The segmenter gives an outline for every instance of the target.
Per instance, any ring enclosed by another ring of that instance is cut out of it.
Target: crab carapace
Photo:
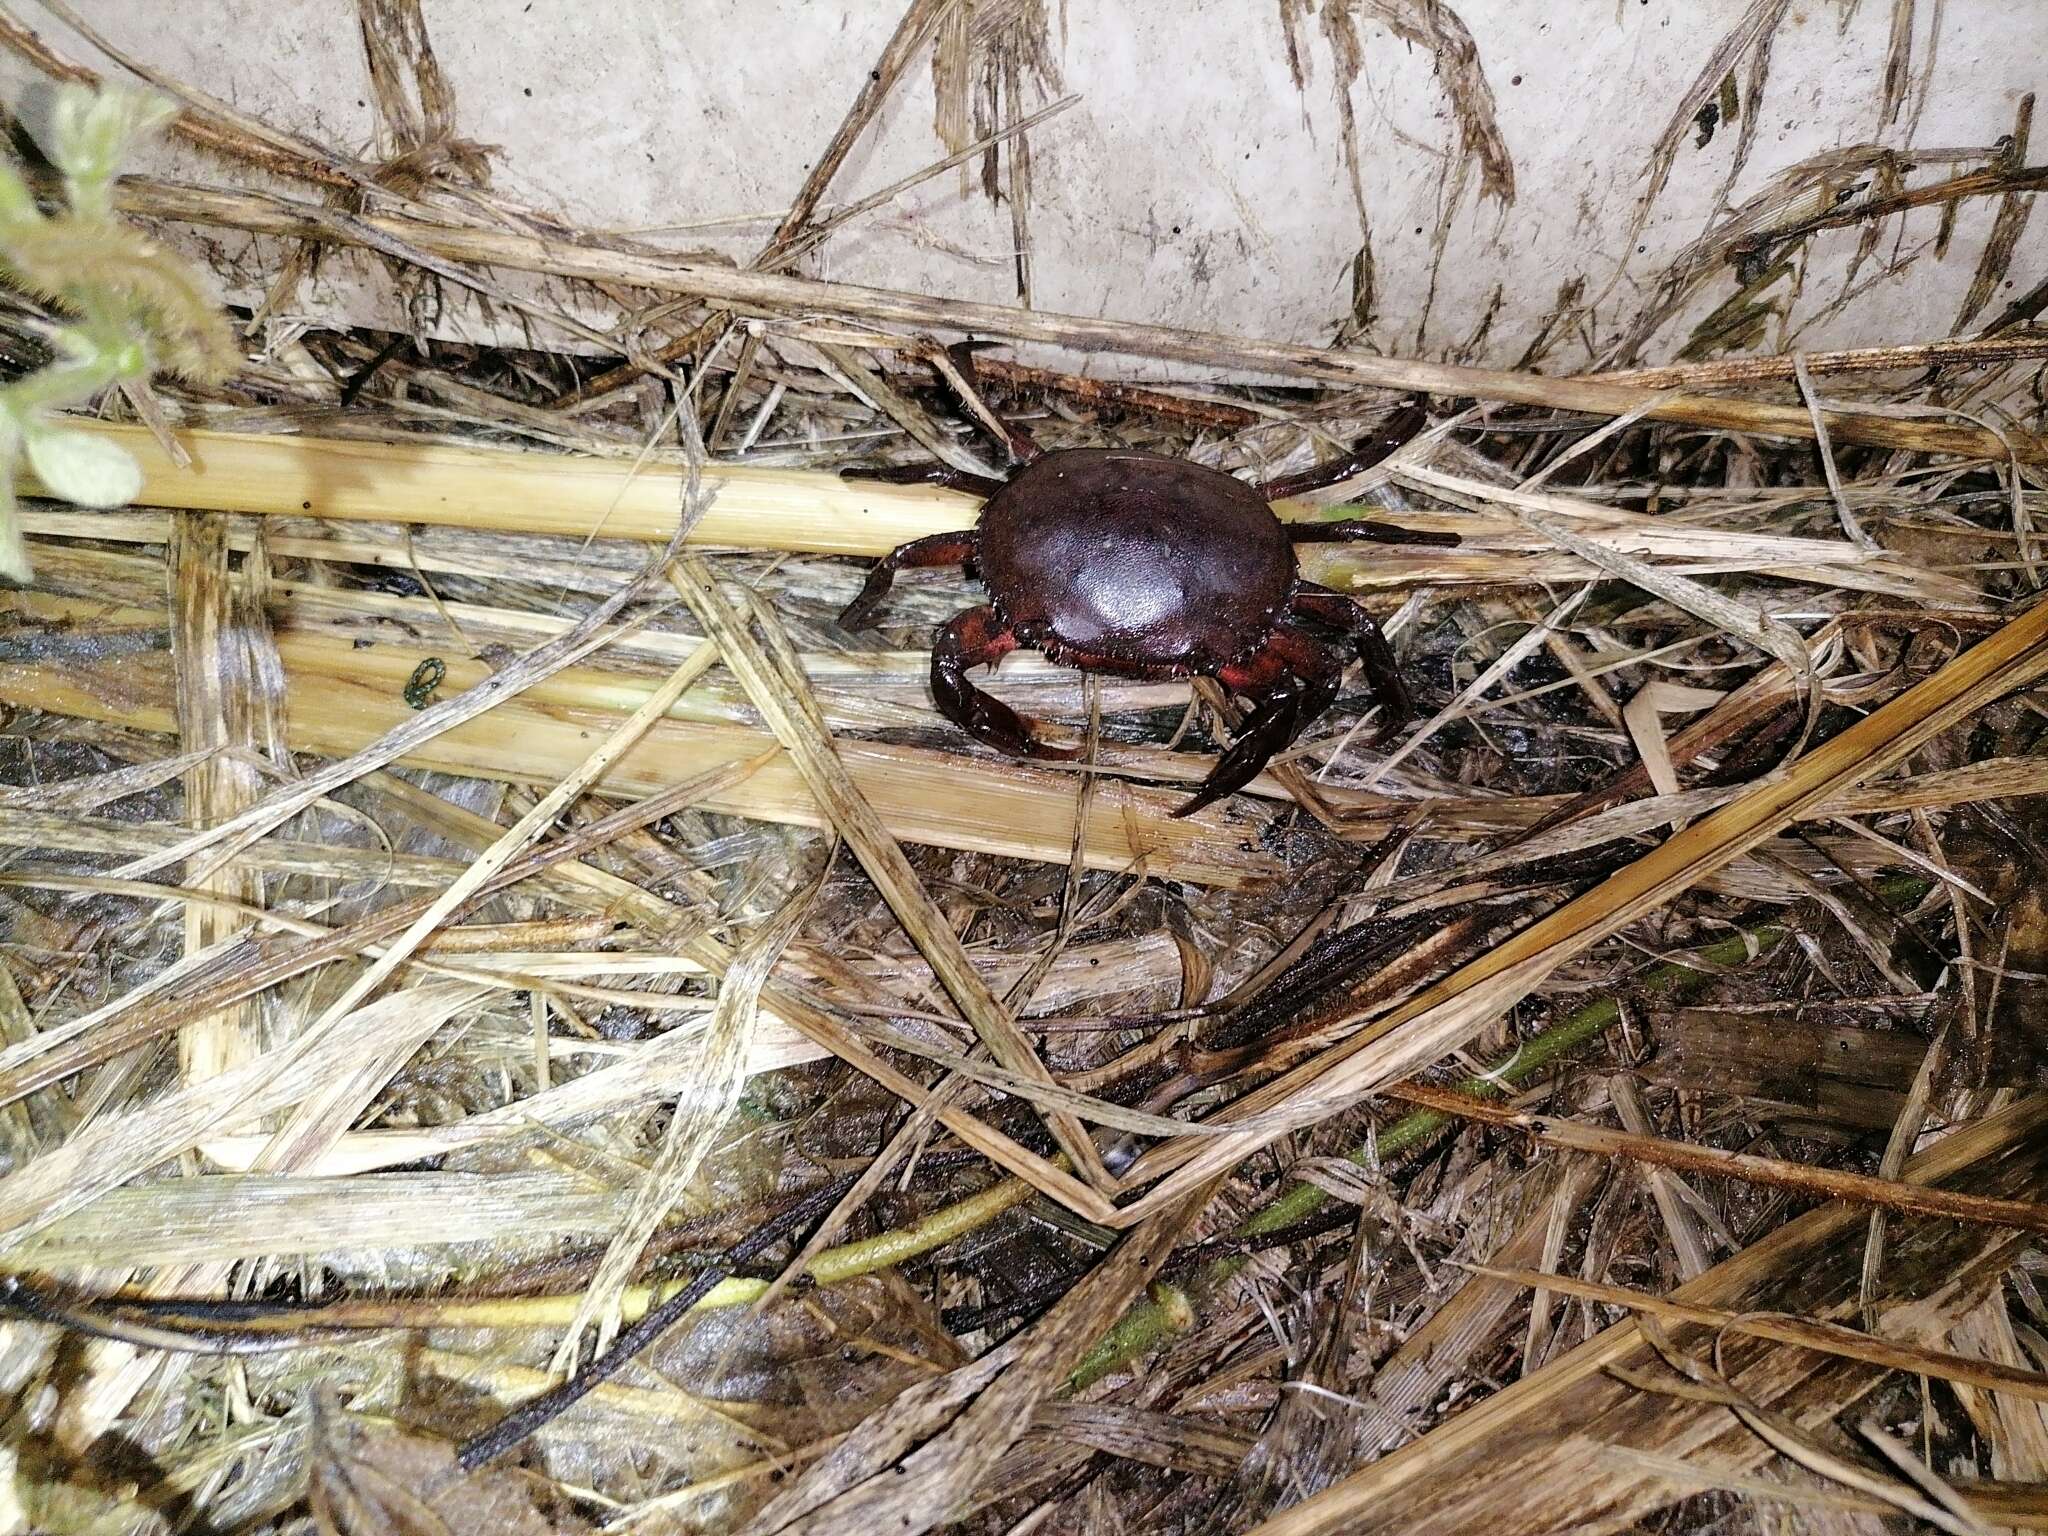
[[[1019,464],[1004,482],[940,467],[847,472],[863,478],[930,481],[986,495],[977,527],[912,540],[880,560],[839,623],[856,631],[870,624],[898,569],[962,566],[984,583],[989,602],[964,611],[940,629],[932,645],[931,684],[940,712],[975,738],[1012,756],[1071,759],[1076,750],[1040,740],[1030,720],[971,684],[966,674],[1023,646],[1081,670],[1140,680],[1207,675],[1252,704],[1241,730],[1177,817],[1240,789],[1334,701],[1347,660],[1357,658],[1381,710],[1383,738],[1407,720],[1411,703],[1390,648],[1370,612],[1350,597],[1303,578],[1293,543],[1359,540],[1455,545],[1456,536],[1411,532],[1364,520],[1282,523],[1269,501],[1359,474],[1415,436],[1427,419],[1420,401],[1404,406],[1351,455],[1309,473],[1257,486],[1215,469],[1151,452],[1116,448],[1043,451],[1008,423],[1004,443]]]

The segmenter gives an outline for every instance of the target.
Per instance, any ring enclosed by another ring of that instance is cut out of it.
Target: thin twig
[[[1520,1111],[1475,1100],[1451,1090],[1406,1082],[1386,1089],[1388,1097],[1481,1123],[1527,1132],[1542,1144],[1690,1172],[1724,1177],[1820,1199],[1838,1199],[1908,1213],[2048,1234],[2048,1205],[1967,1194],[1649,1136],[1642,1136],[1559,1117]]]

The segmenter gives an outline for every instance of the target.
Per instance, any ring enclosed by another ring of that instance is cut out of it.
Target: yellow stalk
[[[143,469],[138,505],[520,532],[551,536],[666,542],[676,527],[682,471],[673,466],[494,448],[418,443],[383,443],[192,430],[177,433],[192,465],[181,468],[144,427],[82,421],[76,425],[125,446]],[[925,534],[973,525],[977,501],[935,487],[866,485],[821,473],[708,464],[701,483],[710,503],[689,539],[691,544],[859,555],[875,554]]]
[[[892,835],[907,841],[1065,865],[1073,849],[1076,796],[1072,773],[879,743],[845,743],[840,750],[849,771]],[[410,765],[550,787],[571,773],[612,720],[646,700],[652,684],[586,668],[567,668],[524,694],[437,736],[403,761]],[[1105,782],[1085,810],[1082,843],[1089,867],[1119,871],[1139,860],[1158,876],[1229,887],[1279,874],[1278,863],[1258,846],[1264,813],[1222,805],[1179,820],[1170,816],[1186,792]],[[382,645],[359,651],[346,642],[286,634],[278,644],[288,680],[287,735],[294,749],[343,758],[408,717],[404,686],[428,651]],[[155,731],[172,730],[169,684],[161,655],[0,666],[0,702]],[[641,796],[720,765],[745,761],[776,744],[767,732],[740,726],[696,723],[671,717],[659,722],[612,766],[601,787],[608,794]],[[737,785],[705,797],[705,809],[786,824],[824,827],[829,821],[785,754]],[[19,592],[0,595],[0,610],[90,623],[101,633],[161,627],[161,613]],[[453,694],[483,677],[483,665],[449,656],[443,690]]]

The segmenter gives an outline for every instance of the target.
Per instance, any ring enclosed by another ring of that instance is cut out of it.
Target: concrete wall
[[[1913,185],[1984,165],[2028,92],[2048,84],[2048,15],[2037,0],[1567,0],[1244,0],[975,0],[939,26],[830,190],[828,207],[915,172],[963,141],[1068,93],[1080,102],[1032,131],[1026,176],[998,152],[997,187],[1021,190],[1033,305],[1308,342],[1346,334],[1378,350],[1514,366],[1537,343],[1546,370],[1675,358],[1740,284],[1727,260],[1709,250],[1689,288],[1664,284],[1676,261],[1760,194],[1781,224],[1895,176]],[[663,242],[752,256],[801,183],[896,26],[900,1],[851,5],[782,0],[424,0],[421,11],[463,137],[500,147],[492,182],[504,196],[606,229],[667,230]],[[386,150],[355,6],[321,0],[74,0],[79,15],[137,58],[254,114],[353,154]],[[1857,228],[1814,236],[1756,290],[1721,343],[1775,349],[1945,337],[1955,330],[2001,200],[1962,202],[1944,252],[1938,207],[1887,220],[1869,250]],[[836,234],[806,269],[839,279],[1006,302],[1019,297],[1013,204],[990,199],[978,165],[935,178]],[[297,306],[315,322],[396,323],[389,279],[372,263],[331,263]],[[2048,220],[2032,219],[1974,321],[1980,326],[2048,267]],[[277,254],[216,236],[205,250],[225,284],[250,299]],[[167,148],[149,168],[198,180],[252,182],[247,171]],[[104,62],[48,10],[25,0],[15,14],[72,57]],[[487,330],[461,302],[431,324],[456,335]],[[551,300],[599,324],[611,317],[575,294]],[[1359,252],[1370,251],[1370,297],[1358,292]],[[9,59],[10,92],[29,76]]]

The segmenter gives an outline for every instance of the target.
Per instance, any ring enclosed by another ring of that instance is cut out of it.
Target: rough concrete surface
[[[1738,282],[1725,256],[1657,323],[1662,275],[1728,211],[1779,181],[1799,181],[1781,223],[1872,187],[1873,147],[1902,152],[1907,185],[1982,167],[2048,69],[2039,0],[1582,0],[1568,4],[1410,0],[967,0],[911,67],[829,190],[828,210],[945,156],[932,60],[950,48],[956,145],[1070,92],[1079,104],[1031,131],[1024,221],[1033,305],[1313,343],[1344,335],[1376,350],[1513,366],[1546,336],[1535,361],[1548,370],[1674,358]],[[453,93],[460,136],[495,146],[494,189],[586,224],[749,257],[762,245],[895,28],[902,6],[769,0],[424,0],[420,13]],[[357,7],[328,0],[75,0],[78,14],[139,60],[270,121],[366,159],[388,151],[369,86]],[[1982,196],[1958,204],[1952,239],[1937,257],[1940,207],[1893,218],[1861,261],[1857,228],[1820,234],[1755,297],[1763,311],[1742,347],[1827,347],[1952,335],[1999,202]],[[804,270],[841,280],[1015,303],[1019,286],[1009,150],[998,153],[993,201],[977,164],[941,175],[836,233]],[[328,262],[298,304],[316,321],[398,324],[389,277],[370,261]],[[203,248],[237,298],[253,299],[277,255],[217,234]],[[1982,317],[2040,278],[2048,232],[2032,220]],[[144,169],[199,180],[253,184],[252,172],[165,146]],[[105,61],[51,12],[28,0],[12,11],[72,58]],[[417,320],[444,334],[516,336],[459,300]],[[549,301],[601,327],[617,317],[588,297],[552,292]],[[1841,151],[1837,173],[1797,177],[1800,163]],[[1659,136],[1676,150],[1654,199]],[[1359,303],[1360,249],[1370,250],[1370,299]],[[1884,84],[1889,62],[1903,86],[1889,115]],[[5,82],[18,95],[27,68],[9,57]]]

